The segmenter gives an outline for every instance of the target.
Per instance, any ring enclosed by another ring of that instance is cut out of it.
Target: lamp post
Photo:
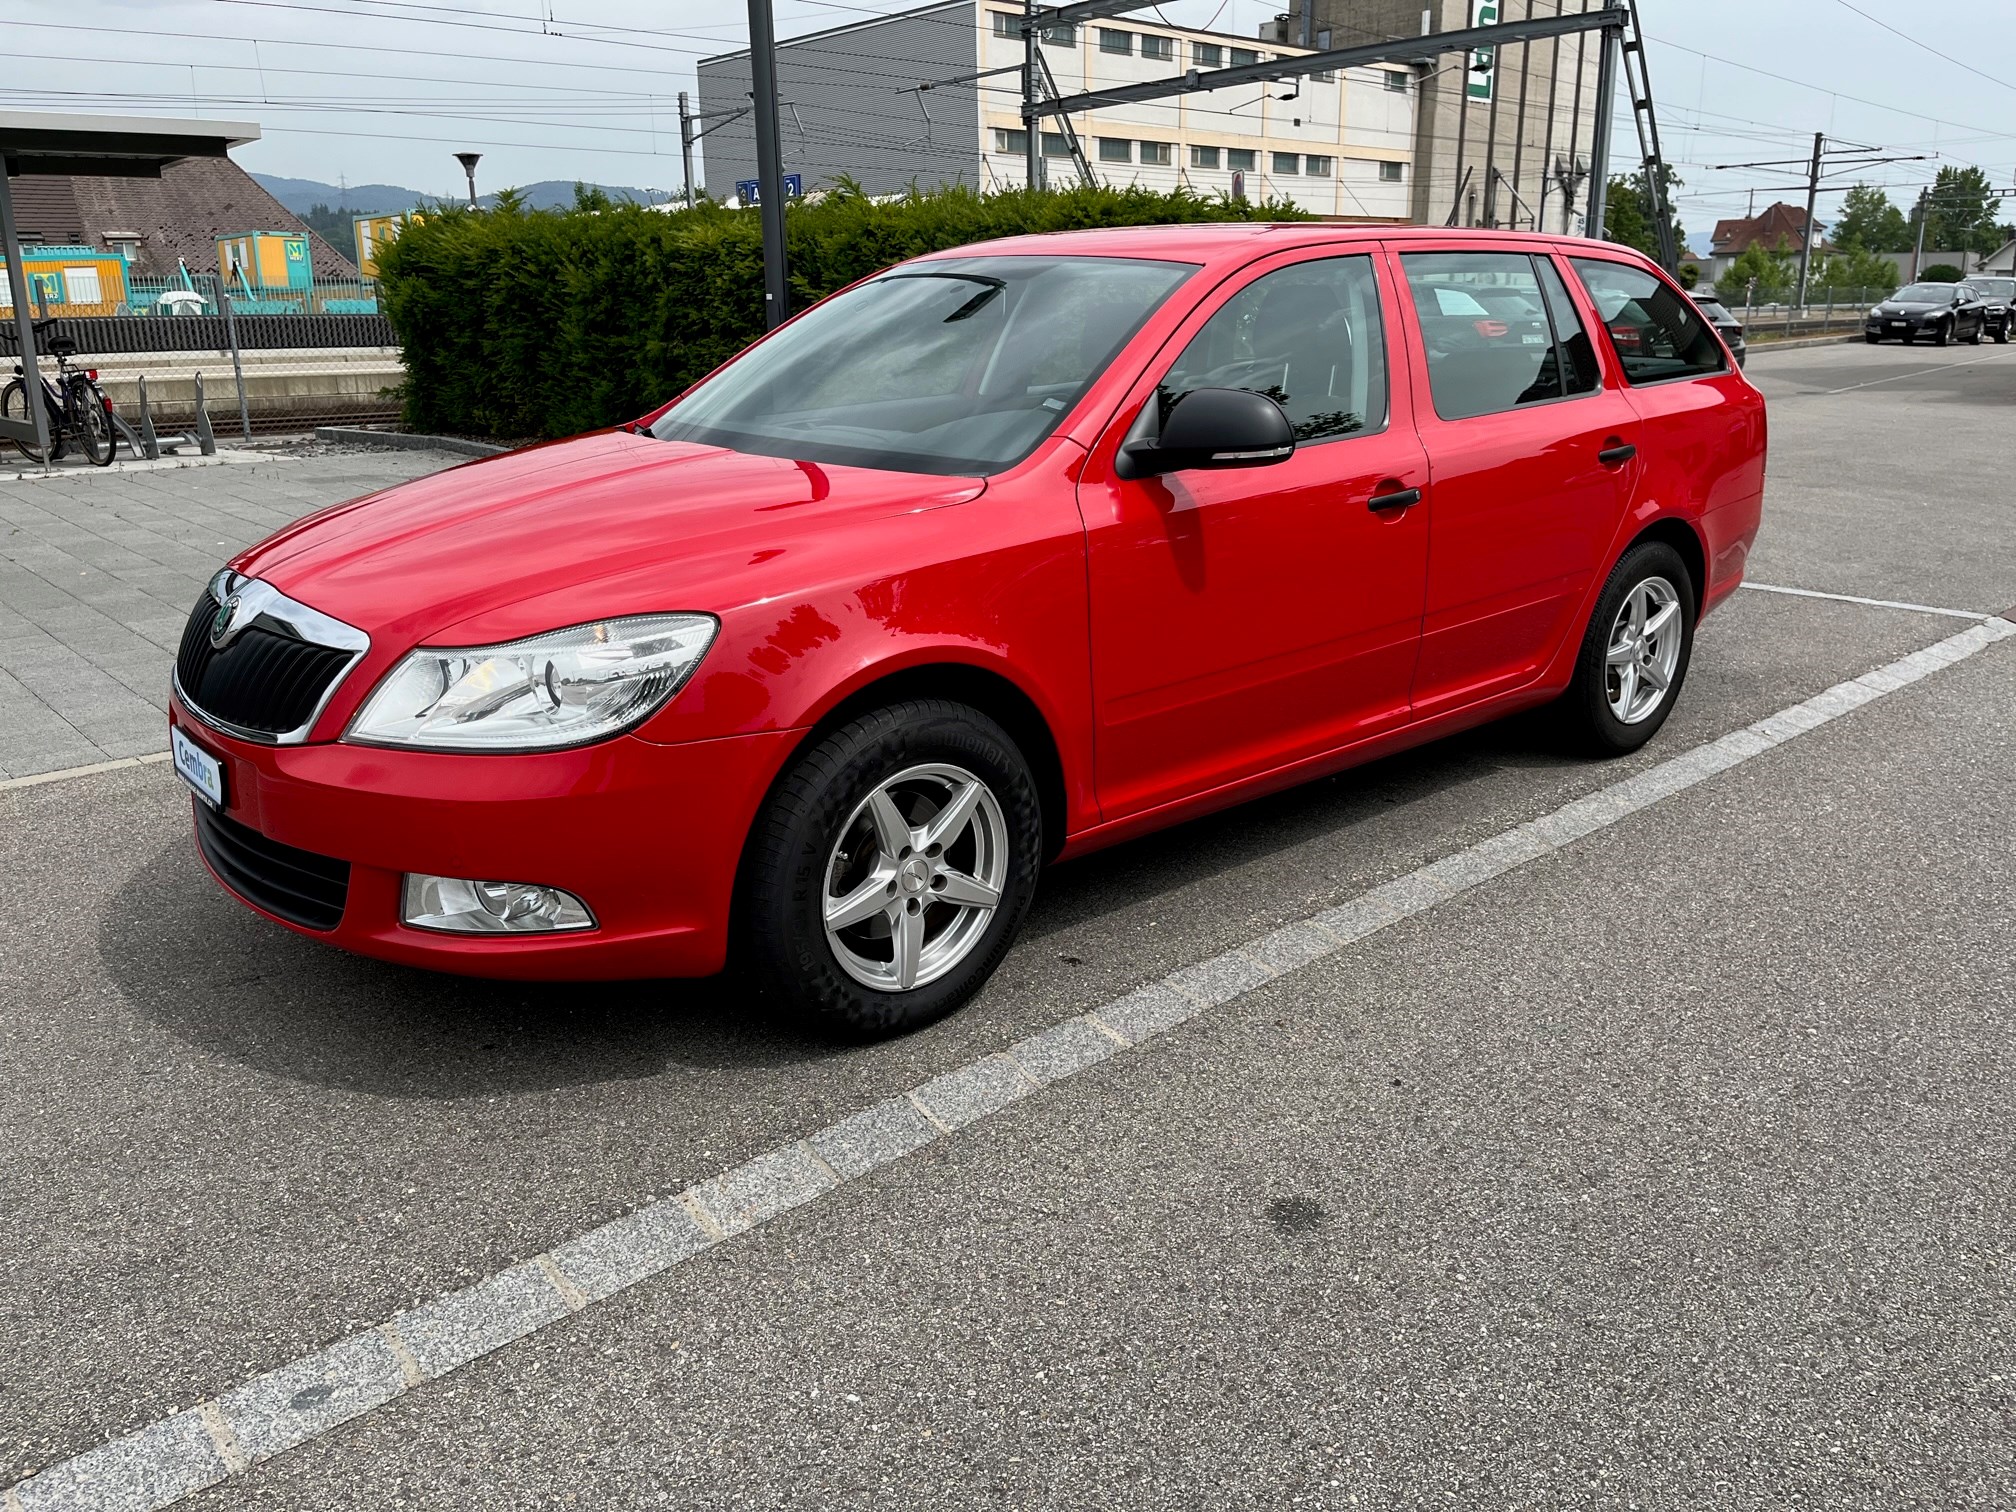
[[[468,207],[473,210],[478,208],[475,180],[475,168],[481,157],[480,153],[463,151],[455,153],[455,157],[465,170],[468,188]]]

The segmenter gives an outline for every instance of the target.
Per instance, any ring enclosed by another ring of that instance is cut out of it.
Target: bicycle
[[[117,433],[113,423],[111,402],[97,383],[97,370],[71,367],[70,360],[78,351],[75,340],[57,335],[48,341],[48,353],[57,363],[55,379],[39,373],[50,441],[46,460],[58,460],[66,454],[68,439],[76,437],[88,462],[101,467],[111,464],[117,449]],[[0,418],[27,424],[31,423],[23,365],[16,363],[13,368],[15,376],[0,392]],[[29,440],[15,440],[15,446],[34,463],[45,462],[44,451]],[[49,320],[34,323],[33,330],[39,335],[57,322]]]

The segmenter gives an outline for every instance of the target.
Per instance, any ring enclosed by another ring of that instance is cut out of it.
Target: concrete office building
[[[1021,186],[1027,174],[1019,70],[1023,55],[1019,5],[958,0],[792,39],[777,49],[783,171],[800,174],[807,191],[845,174],[877,194],[950,181],[990,188]],[[1251,199],[1282,198],[1316,214],[1363,221],[1405,221],[1412,215],[1416,69],[1400,64],[1179,96],[1076,114],[1070,119],[1095,178],[1106,184],[1244,194]],[[1295,45],[1166,25],[1147,11],[1047,32],[1041,48],[1061,96],[1305,52]],[[702,61],[699,72],[704,181],[719,199],[756,175],[753,130],[748,116],[749,56],[746,50]],[[1076,181],[1078,171],[1054,119],[1042,138],[1047,178],[1054,186]],[[970,81],[971,74],[1017,69]]]
[[[1601,33],[1593,32],[1561,39],[1509,44],[1484,54],[1444,54],[1416,68],[1418,91],[1409,218],[1419,222],[1579,232],[1583,229]],[[1306,27],[1311,37],[1338,48],[1415,35],[1600,8],[1603,0],[1301,0],[1289,0],[1291,12],[1266,30],[1285,41],[1298,40]],[[1613,167],[1636,158],[1627,128],[1613,152]]]

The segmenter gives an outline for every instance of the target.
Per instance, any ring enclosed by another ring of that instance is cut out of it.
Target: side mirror
[[[1178,397],[1157,434],[1153,423],[1158,401],[1151,399],[1116,459],[1116,472],[1123,478],[1135,479],[1195,468],[1223,469],[1270,465],[1286,460],[1296,448],[1292,426],[1279,404],[1266,395],[1243,389],[1201,388]]]

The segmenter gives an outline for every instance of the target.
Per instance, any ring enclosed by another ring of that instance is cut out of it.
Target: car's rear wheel
[[[1581,748],[1602,757],[1627,754],[1645,745],[1662,726],[1677,699],[1690,663],[1697,604],[1695,585],[1680,554],[1665,542],[1647,541],[1627,550],[1608,580],[1589,621],[1572,681],[1559,709],[1568,733]]]
[[[1033,775],[1013,741],[995,722],[972,708],[942,700],[913,700],[875,711],[844,725],[799,758],[778,784],[751,838],[740,900],[748,964],[770,990],[850,1035],[885,1035],[918,1027],[957,1009],[986,981],[1011,943],[1032,898],[1042,854],[1042,818]]]

